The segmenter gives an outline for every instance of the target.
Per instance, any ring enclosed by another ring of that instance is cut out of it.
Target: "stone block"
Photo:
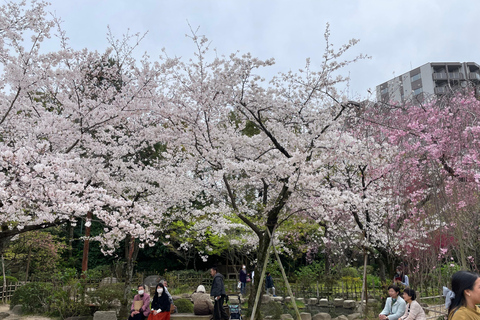
[[[187,293],[184,293],[180,296],[184,299],[190,299],[191,298],[191,294]]]
[[[272,298],[274,300],[272,301],[281,302],[279,303],[283,302],[284,298],[281,296],[277,296]]]
[[[356,306],[356,302],[353,300],[344,300],[343,304],[343,308],[348,309],[354,309]]]
[[[117,320],[116,312],[114,311],[96,311],[94,314],[93,320]]]
[[[311,314],[306,312],[301,312],[303,313],[300,313],[301,320],[312,320],[312,318]]]
[[[308,305],[317,305],[318,301],[318,299],[316,298],[309,298],[308,301]]]
[[[343,305],[344,299],[338,298],[336,298],[335,300],[334,298],[333,305],[336,307],[343,307]]]
[[[284,302],[286,303],[291,302],[291,297],[287,296],[289,297],[285,297]]]
[[[347,316],[348,320],[353,320],[362,318],[362,314],[360,313],[353,313],[348,315]]]
[[[284,320],[293,319],[293,316],[290,314],[282,314],[280,317],[281,320]]]
[[[160,279],[160,276],[158,275],[149,275],[151,276],[147,276],[143,281],[144,284],[150,287],[151,287],[155,288],[158,283]]]
[[[10,314],[6,312],[0,312],[0,319],[3,319],[9,316]]]
[[[268,295],[262,295],[261,303],[264,304],[268,303],[272,301],[273,301],[272,298],[272,296]]]
[[[73,317],[69,317],[64,320],[91,320],[94,318],[91,316],[75,316]]]
[[[294,300],[301,302],[305,304],[305,299],[303,298],[297,298]]]
[[[325,299],[320,299],[319,302],[319,306],[322,307],[329,307],[329,303],[328,299],[323,298]]]
[[[341,315],[336,318],[334,319],[337,320],[348,320],[348,319],[345,315]]]
[[[114,277],[105,277],[107,278],[104,278],[100,281],[99,285],[100,287],[108,284],[118,283],[118,279]]]
[[[16,315],[22,315],[23,313],[22,309],[22,305],[15,305],[11,310],[12,313]]]
[[[172,297],[173,301],[183,298],[181,296],[177,295],[173,295]]]
[[[239,298],[236,296],[232,296],[230,297],[229,298],[229,304],[237,305],[240,304]]]
[[[312,318],[312,320],[331,320],[331,315],[327,313],[319,313],[315,314]]]

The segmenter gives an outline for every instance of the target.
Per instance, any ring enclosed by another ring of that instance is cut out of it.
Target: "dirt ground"
[[[7,304],[0,304],[0,314],[1,312],[5,312],[12,314],[9,317],[4,318],[4,320],[14,319],[31,320],[50,320],[52,319],[47,317],[41,316],[30,315],[22,316],[18,316],[10,313],[10,306]]]

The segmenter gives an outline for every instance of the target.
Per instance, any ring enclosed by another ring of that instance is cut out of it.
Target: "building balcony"
[[[480,74],[475,72],[471,72],[469,75],[469,79],[472,80],[480,80]]]
[[[445,86],[443,87],[435,87],[434,89],[434,93],[439,95],[448,93],[449,87]]]
[[[441,72],[442,73],[436,72],[434,73],[433,74],[433,80],[447,80],[447,73]]]
[[[465,78],[463,73],[455,72],[452,72],[448,73],[448,75],[450,80],[464,80]]]

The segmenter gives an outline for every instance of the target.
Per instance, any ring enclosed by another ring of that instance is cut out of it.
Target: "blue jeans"
[[[246,282],[241,282],[241,286],[240,290],[242,295],[245,296],[246,294]]]

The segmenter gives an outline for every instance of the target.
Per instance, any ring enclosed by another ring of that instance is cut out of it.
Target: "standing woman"
[[[448,312],[448,320],[480,320],[480,308],[475,305],[480,304],[480,276],[476,273],[465,271],[459,271],[452,275],[452,290],[454,294]]]
[[[398,286],[394,285],[390,285],[388,288],[388,293],[390,297],[387,300],[385,306],[383,310],[379,315],[379,320],[396,320],[400,318],[405,313],[406,305],[404,300],[399,296],[400,290]]]
[[[151,312],[147,320],[170,320],[170,305],[171,307],[170,301],[163,284],[157,284],[151,307],[152,312]]]
[[[401,318],[400,316],[400,320],[426,320],[426,316],[424,311],[420,304],[415,300],[416,298],[416,294],[414,290],[409,288],[405,288],[403,292],[403,299],[405,300],[406,304],[406,309],[405,313]]]

